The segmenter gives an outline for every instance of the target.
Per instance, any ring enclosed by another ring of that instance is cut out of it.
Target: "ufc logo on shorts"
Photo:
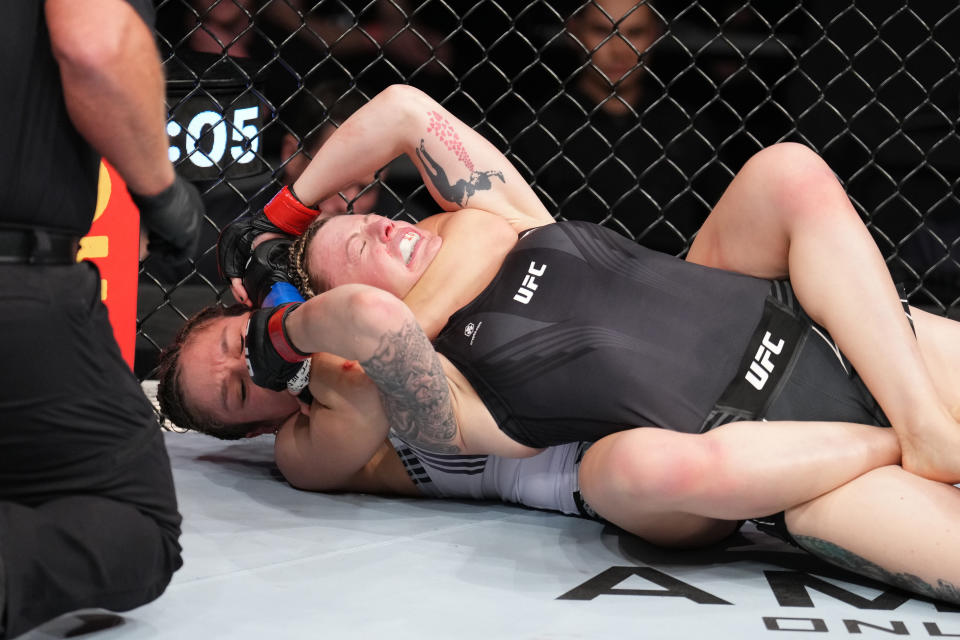
[[[527,273],[524,277],[522,284],[517,293],[513,299],[523,304],[528,304],[532,298],[534,293],[539,288],[535,278],[542,276],[547,267],[546,263],[538,268],[535,262],[531,262]]]
[[[771,341],[771,335],[768,330],[765,335],[757,352],[744,378],[757,390],[762,390],[775,366],[770,360],[771,356],[779,355],[783,349],[785,340],[781,339],[775,346]]]

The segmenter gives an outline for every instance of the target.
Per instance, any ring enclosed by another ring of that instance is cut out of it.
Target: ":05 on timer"
[[[259,104],[246,105],[236,104],[221,112],[214,100],[207,98],[193,98],[180,105],[167,124],[167,133],[170,139],[169,154],[170,161],[178,165],[178,171],[188,179],[201,180],[223,177],[240,177],[258,173],[262,168],[262,162],[257,153],[260,147],[260,132],[262,124],[261,108]]]

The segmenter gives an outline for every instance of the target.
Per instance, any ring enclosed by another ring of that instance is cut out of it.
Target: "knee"
[[[811,217],[823,215],[834,210],[829,206],[831,198],[846,197],[834,172],[816,152],[803,144],[786,142],[773,145],[760,151],[751,158],[745,167],[754,180],[762,181],[763,189],[771,199],[771,204],[779,210],[788,213],[793,217],[802,217],[804,221]]]
[[[176,532],[165,530],[162,536],[162,541],[166,560],[164,572],[168,582],[172,577],[175,572],[181,568],[183,564],[182,553],[182,547],[179,542],[180,533],[179,528]]]
[[[129,591],[131,600],[123,604],[114,603],[119,611],[139,606],[153,601],[163,594],[171,582],[174,575],[183,565],[182,548],[179,542],[179,530],[174,531],[158,523],[158,536],[149,540],[128,540],[127,544],[137,549],[137,556],[144,563],[141,568],[140,583]]]
[[[828,165],[814,150],[803,144],[791,142],[782,142],[766,147],[752,156],[748,161],[746,166],[751,167],[756,171],[775,176],[783,176],[794,172],[803,173],[814,171],[830,171]]]
[[[619,493],[636,501],[665,510],[681,510],[693,500],[710,490],[719,460],[718,455],[711,443],[702,438],[690,438],[681,443],[673,443],[669,446],[646,446],[642,448],[620,447],[611,450],[605,467],[609,478]]]

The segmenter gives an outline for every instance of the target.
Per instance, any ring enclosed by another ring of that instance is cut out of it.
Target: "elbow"
[[[427,102],[436,104],[429,96],[422,91],[412,86],[404,84],[393,84],[381,91],[375,99],[379,101],[385,102],[395,107],[402,108],[406,106],[422,104]]]
[[[280,465],[278,465],[278,469],[285,480],[292,488],[303,491],[307,491],[311,490],[307,482],[294,471],[286,470]]]
[[[277,435],[274,446],[274,460],[281,475],[292,488],[304,491],[320,491],[324,489],[323,485],[316,480],[311,473],[317,466],[308,462],[299,453],[297,447],[297,440],[289,427],[284,427]]]
[[[377,288],[365,286],[359,286],[348,296],[347,307],[350,312],[350,323],[358,335],[364,335],[377,340],[382,336],[402,330],[409,323],[417,324],[411,311],[400,299],[388,292]]]
[[[378,94],[374,99],[380,103],[384,108],[383,112],[390,115],[397,120],[392,124],[400,132],[409,134],[410,138],[406,153],[411,153],[414,146],[418,143],[424,132],[424,126],[429,116],[429,112],[440,107],[438,103],[422,91],[409,85],[401,84],[395,84],[389,86]]]

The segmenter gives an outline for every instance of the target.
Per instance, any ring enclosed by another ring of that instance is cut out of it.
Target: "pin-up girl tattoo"
[[[425,139],[421,140],[416,152],[430,179],[439,194],[448,201],[465,207],[470,197],[479,191],[492,189],[491,176],[495,176],[505,183],[502,171],[481,171],[477,170],[452,125],[439,113],[431,110],[427,133],[433,133],[446,148],[455,154],[457,159],[471,172],[468,180],[460,179],[451,184],[445,170],[425,149]]]

